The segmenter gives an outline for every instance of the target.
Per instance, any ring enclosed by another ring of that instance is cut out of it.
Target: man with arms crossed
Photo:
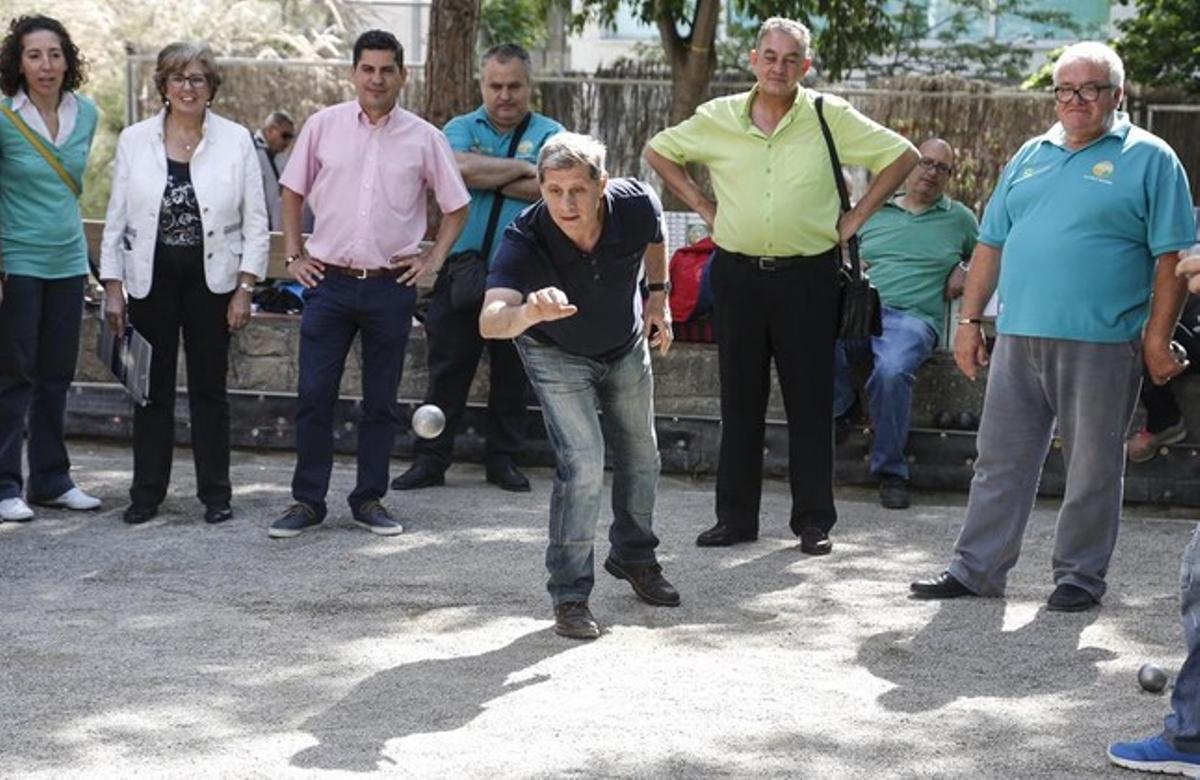
[[[604,146],[590,137],[562,132],[546,141],[538,162],[542,201],[523,211],[507,230],[492,267],[479,326],[484,339],[517,339],[517,346],[542,409],[547,431],[557,459],[550,509],[549,543],[546,560],[558,634],[572,638],[594,639],[600,632],[587,604],[594,582],[594,536],[603,493],[605,441],[611,449],[613,467],[611,549],[603,567],[613,576],[629,581],[638,597],[652,605],[677,606],[680,595],[663,576],[654,554],[658,541],[651,527],[660,462],[655,436],[650,346],[666,355],[672,340],[669,309],[666,254],[659,199],[647,185],[632,179],[607,179]],[[644,310],[638,283],[644,268],[649,294]]]
[[[294,502],[268,529],[272,538],[292,537],[321,523],[326,515],[326,498],[333,465],[333,413],[346,358],[356,333],[361,337],[363,397],[357,444],[357,484],[348,499],[355,523],[379,535],[396,535],[404,529],[380,502],[388,487],[388,468],[398,420],[396,397],[410,325],[417,276],[438,270],[466,220],[469,197],[442,132],[396,105],[406,77],[401,46],[392,34],[376,29],[363,33],[355,43],[351,75],[358,99],[322,110],[306,122],[282,177],[285,244],[289,274],[307,288],[301,326],[296,437],[297,461],[292,487]],[[433,246],[421,253],[418,245],[426,229],[426,192],[431,189],[444,215]],[[306,246],[301,245],[302,208],[307,197],[317,220]]]
[[[1052,558],[1055,588],[1047,600],[1050,611],[1084,611],[1099,606],[1119,527],[1125,458],[1124,445],[1144,366],[1150,380],[1162,384],[1184,369],[1168,347],[1187,289],[1175,274],[1179,251],[1192,245],[1195,225],[1186,173],[1167,143],[1132,124],[1118,108],[1123,96],[1124,66],[1115,52],[1103,43],[1087,42],[1068,46],[1055,64],[1053,78],[1058,124],[1024,144],[1007,165],[985,211],[978,244],[972,258],[955,343],[955,362],[971,380],[990,359],[979,325],[983,309],[999,282],[1000,313],[977,443],[978,451],[965,519],[946,572],[910,586],[915,598],[1004,595],[1008,572],[1016,563],[1054,429],[1061,435],[1066,476]]]
[[[537,156],[546,138],[564,129],[559,123],[530,110],[531,65],[528,53],[516,44],[500,44],[483,53],[480,83],[484,103],[477,110],[451,119],[444,127],[461,173],[471,192],[470,214],[465,229],[454,246],[452,255],[463,252],[482,253],[495,198],[503,198],[485,263],[494,257],[506,226],[524,208],[540,197],[536,169]],[[426,318],[429,382],[424,402],[438,405],[446,415],[446,426],[437,438],[415,440],[413,466],[392,482],[393,489],[408,490],[444,484],[444,472],[451,465],[454,437],[460,426],[470,387],[485,343],[478,332],[479,302],[470,308],[454,309],[447,265],[439,274]],[[486,341],[489,358],[489,391],[486,428],[486,480],[506,490],[521,492],[530,490],[528,479],[515,467],[515,455],[520,449],[527,383],[521,361],[511,341]],[[508,156],[510,146],[521,124],[526,123],[513,156]]]

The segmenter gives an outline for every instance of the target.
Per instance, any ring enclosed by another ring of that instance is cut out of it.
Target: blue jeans
[[[845,414],[853,403],[854,393],[849,374],[850,359],[865,359],[868,349],[873,356],[874,366],[866,386],[874,429],[874,438],[870,466],[871,472],[878,476],[893,476],[908,480],[909,472],[904,452],[910,427],[912,389],[916,371],[930,356],[936,343],[937,334],[926,322],[915,316],[884,306],[882,310],[882,335],[868,340],[838,341],[835,353],[834,388],[834,416]]]
[[[1188,650],[1188,655],[1178,674],[1171,702],[1173,711],[1165,719],[1164,736],[1167,742],[1181,752],[1200,753],[1200,526],[1197,527],[1185,551],[1181,567],[1181,606],[1183,627]]]
[[[612,504],[614,519],[609,531],[610,557],[621,563],[639,565],[654,563],[658,540],[651,528],[660,463],[654,426],[653,384],[649,351],[643,338],[625,353],[604,361],[582,357],[522,335],[516,344],[542,409],[546,429],[557,459],[550,506],[549,541],[545,562],[550,575],[547,587],[555,605],[588,599],[594,583],[594,535],[600,512],[603,489],[606,438],[611,449],[613,473]]]
[[[323,516],[333,463],[333,414],[345,363],[356,333],[361,336],[362,382],[362,404],[357,426],[357,484],[347,500],[353,510],[367,500],[379,500],[388,492],[388,472],[394,438],[400,423],[396,399],[415,299],[415,288],[397,284],[391,277],[360,279],[329,273],[315,288],[305,291],[305,306],[301,319],[296,437],[297,463],[292,482],[293,499],[309,506]]]

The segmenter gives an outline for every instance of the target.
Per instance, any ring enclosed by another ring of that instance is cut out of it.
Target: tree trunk
[[[666,9],[660,10],[657,21],[661,39],[671,69],[672,95],[667,124],[672,126],[690,117],[707,96],[710,82],[716,66],[715,42],[717,25],[721,6],[720,0],[696,0],[695,16],[688,37],[680,36],[675,20]],[[669,210],[687,210],[686,206],[670,191],[664,190],[664,207]],[[709,189],[707,171],[692,170],[692,175],[703,188]]]
[[[480,100],[476,80],[478,67],[476,47],[480,12],[480,0],[438,0],[432,4],[428,36],[428,46],[425,71],[425,99],[423,115],[426,120],[439,127],[451,118],[473,109]]]

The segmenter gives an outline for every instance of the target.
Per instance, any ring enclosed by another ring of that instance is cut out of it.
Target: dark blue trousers
[[[362,401],[357,434],[357,484],[348,499],[352,510],[368,500],[382,498],[388,489],[390,455],[399,423],[397,396],[416,291],[387,277],[360,279],[330,273],[313,289],[306,291],[301,325],[296,433],[297,462],[292,485],[293,498],[324,515],[333,462],[333,414],[346,359],[355,336],[361,335]]]
[[[0,499],[19,497],[23,494],[21,459],[23,439],[28,429],[28,499],[35,501],[55,499],[75,486],[69,475],[70,464],[64,440],[66,396],[75,372],[81,325],[84,276],[54,279],[9,275],[4,283],[0,314]]]

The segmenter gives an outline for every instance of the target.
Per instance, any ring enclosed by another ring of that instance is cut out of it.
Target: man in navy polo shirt
[[[535,162],[545,139],[564,129],[558,122],[530,110],[531,66],[529,54],[516,44],[501,44],[488,49],[482,56],[480,82],[483,104],[475,111],[452,118],[443,128],[471,197],[468,221],[437,278],[426,319],[429,381],[424,402],[438,405],[447,416],[443,433],[434,439],[416,439],[412,467],[391,482],[394,490],[411,490],[444,484],[444,473],[451,464],[454,440],[466,407],[469,390],[485,344],[478,332],[480,302],[455,308],[449,274],[457,256],[465,252],[489,255],[478,260],[487,264],[494,257],[505,228],[518,213],[540,197]],[[527,383],[521,362],[511,341],[488,342],[489,392],[486,416],[486,480],[508,491],[525,492],[531,485],[514,463],[520,447]],[[490,243],[484,240],[496,198],[502,198]],[[509,148],[518,132],[520,136],[510,157]]]
[[[1008,571],[1015,565],[1054,429],[1061,435],[1066,478],[1052,556],[1055,586],[1047,605],[1054,611],[1084,611],[1099,605],[1118,530],[1122,496],[1125,439],[1143,371],[1159,385],[1184,370],[1168,347],[1187,289],[1175,274],[1180,251],[1193,244],[1195,225],[1186,172],[1165,142],[1134,125],[1117,109],[1123,96],[1124,69],[1120,58],[1106,45],[1090,42],[1068,46],[1055,65],[1053,89],[1059,123],[1026,143],[1008,164],[988,204],[970,268],[955,343],[956,363],[971,380],[990,359],[980,329],[981,312],[999,282],[1000,314],[977,444],[978,452],[965,521],[946,572],[910,586],[915,597],[1003,596]]]
[[[615,577],[629,581],[639,599],[656,606],[677,606],[681,599],[656,562],[652,517],[660,463],[655,434],[650,346],[666,354],[672,342],[661,204],[652,189],[635,179],[607,179],[604,146],[588,136],[562,132],[545,141],[537,166],[542,200],[520,214],[508,228],[491,266],[479,327],[484,339],[517,339],[517,347],[540,403],[557,464],[550,507],[549,543],[546,562],[559,635],[591,640],[600,634],[587,602],[594,583],[594,536],[602,498],[606,435],[613,462],[611,549],[603,567]],[[650,293],[644,311],[638,283],[644,267]]]

